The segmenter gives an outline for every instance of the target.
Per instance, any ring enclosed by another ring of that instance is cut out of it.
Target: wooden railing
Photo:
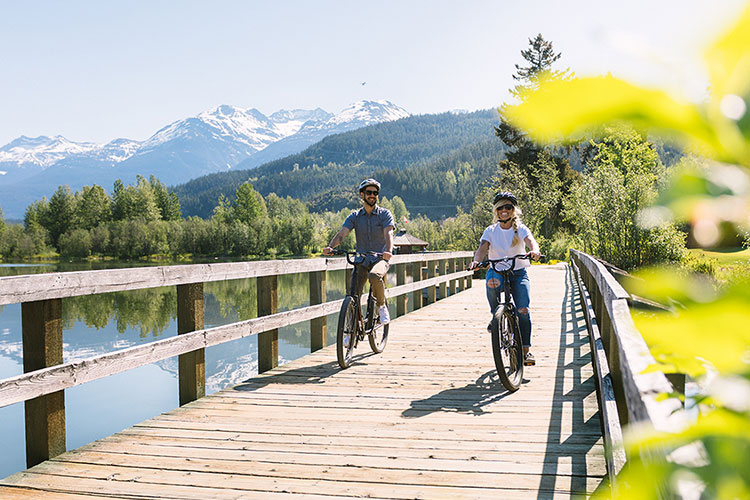
[[[590,255],[571,249],[571,262],[578,284],[580,297],[588,328],[607,458],[607,467],[610,484],[613,489],[617,488],[617,476],[627,460],[622,440],[622,427],[628,424],[644,423],[662,431],[674,430],[684,424],[684,413],[678,400],[657,398],[659,394],[673,392],[673,387],[665,374],[659,372],[643,373],[646,368],[656,363],[640,333],[635,328],[628,304],[630,296],[608,271],[602,263]]]
[[[351,267],[341,257],[292,260],[187,265],[43,274],[0,278],[0,305],[22,303],[23,375],[0,380],[0,407],[25,401],[26,458],[29,468],[66,450],[65,409],[64,389],[172,357],[178,356],[179,400],[182,405],[205,395],[205,348],[252,335],[258,335],[258,368],[261,373],[278,365],[278,328],[310,320],[311,351],[325,347],[327,333],[326,316],[339,310],[342,300],[326,302],[326,272],[348,268],[347,284]],[[177,286],[177,336],[72,362],[63,363],[62,334],[62,298],[159,287]],[[406,314],[406,295],[412,293],[412,304],[415,309],[423,306],[423,289],[427,288],[426,303],[434,302],[438,295],[442,298],[471,286],[472,272],[465,271],[472,256],[471,251],[396,255],[391,259],[391,270],[395,270],[397,286],[386,289],[388,298],[396,297],[396,316]],[[258,318],[204,330],[203,283],[247,278],[257,278]],[[310,305],[281,313],[277,311],[277,275],[309,273]],[[407,284],[407,275],[413,279]]]

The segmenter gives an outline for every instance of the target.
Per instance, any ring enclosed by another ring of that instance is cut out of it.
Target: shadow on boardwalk
[[[412,401],[410,408],[402,412],[402,417],[413,418],[421,417],[436,411],[452,411],[480,415],[484,413],[483,407],[495,403],[511,394],[502,385],[494,369],[485,373],[474,382],[463,387],[447,389],[425,399]]]
[[[586,480],[587,472],[586,453],[600,441],[600,436],[584,432],[575,432],[593,425],[601,425],[599,412],[586,419],[581,392],[595,395],[595,383],[593,377],[583,379],[582,368],[591,365],[588,336],[579,299],[578,291],[569,267],[566,274],[560,327],[559,360],[555,373],[552,419],[549,425],[545,464],[559,464],[563,461],[572,464],[571,491],[581,494],[587,490]],[[537,499],[547,498],[545,491],[554,490],[558,475],[549,474],[542,477]],[[571,431],[564,439],[562,434],[563,418],[570,419]],[[561,449],[571,449],[569,453],[561,453]],[[574,353],[566,358],[565,351]],[[566,377],[571,383],[565,384]],[[566,447],[567,443],[575,446]]]

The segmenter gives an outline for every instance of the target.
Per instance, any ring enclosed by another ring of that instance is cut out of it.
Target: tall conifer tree
[[[562,197],[579,176],[570,166],[568,155],[569,151],[565,148],[544,146],[535,143],[528,138],[526,134],[511,125],[504,117],[505,104],[500,110],[500,124],[495,127],[495,133],[509,148],[504,159],[498,163],[499,187],[506,189],[520,189],[517,183],[519,176],[525,177],[524,184],[529,189],[521,189],[529,194],[549,189],[550,185],[559,186],[557,194],[544,192],[546,199],[553,195],[554,200],[548,202],[550,206],[539,226],[542,232],[539,236],[550,238],[558,228]],[[515,65],[516,73],[511,76],[519,83],[509,91],[516,100],[523,101],[528,92],[535,90],[543,79],[558,78],[563,79],[572,77],[570,70],[553,70],[552,65],[561,58],[561,53],[554,50],[551,42],[545,40],[539,33],[535,38],[529,38],[529,47],[520,52],[527,65]],[[556,182],[550,184],[542,177],[549,175],[546,167],[551,163],[555,166]],[[535,200],[524,200],[528,203],[535,203]]]

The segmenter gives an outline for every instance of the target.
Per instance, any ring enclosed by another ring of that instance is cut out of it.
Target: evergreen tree
[[[545,194],[545,206],[551,199],[556,200],[552,207],[546,205],[543,211],[546,215],[539,225],[541,232],[537,237],[550,238],[559,229],[560,221],[559,214],[562,207],[560,202],[570,188],[578,182],[579,175],[571,168],[568,158],[570,152],[569,148],[539,145],[530,140],[526,134],[512,126],[505,118],[503,106],[500,110],[500,124],[495,127],[495,133],[509,149],[506,153],[506,158],[498,164],[499,178],[508,177],[505,181],[501,181],[499,185],[509,187],[525,185],[523,195]],[[534,39],[529,39],[529,48],[521,51],[521,55],[528,64],[524,66],[516,64],[516,74],[512,75],[518,83],[510,92],[513,97],[522,101],[527,93],[537,88],[543,78],[567,78],[571,76],[569,70],[557,71],[552,69],[552,65],[561,58],[561,53],[555,53],[551,43],[538,34]],[[549,174],[557,177],[556,182],[543,177]],[[526,201],[531,204],[537,203],[537,199],[530,199]],[[556,188],[558,192],[548,192],[549,188]],[[547,167],[553,165],[551,173]]]
[[[231,219],[240,221],[246,224],[250,224],[259,219],[267,216],[267,210],[265,202],[263,198],[253,187],[249,182],[245,182],[237,189],[235,199],[231,209]]]
[[[173,192],[168,191],[165,185],[151,174],[149,179],[149,183],[154,194],[157,206],[161,215],[161,219],[166,221],[175,220],[179,220],[181,217],[181,213],[179,201],[177,195]]]
[[[68,185],[60,185],[50,199],[46,212],[42,218],[41,223],[48,231],[53,245],[56,247],[60,236],[68,230],[72,225],[76,208],[75,199]]]
[[[105,222],[111,221],[112,215],[112,201],[107,193],[101,186],[95,185],[91,186],[84,186],[75,196],[75,211],[73,225],[75,229],[81,229],[90,230]]]
[[[1,236],[4,230],[5,226],[5,221],[4,216],[1,205],[0,208],[0,236]]]
[[[157,204],[157,200],[151,185],[144,177],[138,175],[135,185],[124,187],[120,179],[115,182],[112,200],[113,207],[112,208],[113,220],[130,220],[141,219],[145,221],[153,221],[161,219],[161,213]]]

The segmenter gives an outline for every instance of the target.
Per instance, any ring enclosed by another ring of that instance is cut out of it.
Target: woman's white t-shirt
[[[530,230],[522,223],[518,223],[518,244],[512,245],[515,231],[511,225],[511,229],[503,229],[498,222],[487,227],[481,236],[480,241],[487,241],[489,245],[488,259],[497,259],[526,253],[526,247],[525,238],[531,235]],[[531,263],[527,260],[516,259],[514,269],[530,267]]]

